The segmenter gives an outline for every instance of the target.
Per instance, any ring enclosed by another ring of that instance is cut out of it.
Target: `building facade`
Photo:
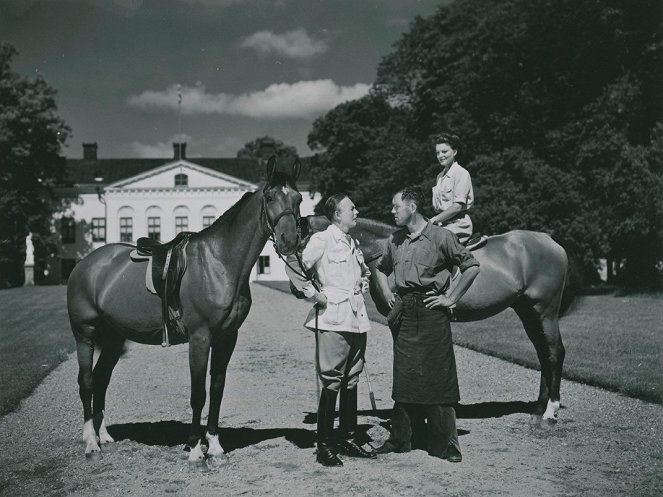
[[[170,159],[96,159],[96,144],[85,144],[83,160],[68,160],[69,184],[56,190],[62,205],[54,217],[54,229],[60,233],[61,247],[58,257],[52,260],[43,280],[53,283],[66,281],[76,263],[92,251],[107,243],[123,242],[134,244],[138,238],[146,236],[166,242],[182,231],[199,231],[210,225],[246,193],[256,191],[264,174],[264,161],[256,159],[186,159],[185,144],[174,144],[174,157]],[[283,263],[275,252],[272,243],[267,242],[252,273],[252,280],[287,280]],[[320,197],[309,193],[308,169],[305,161],[298,186],[303,198],[300,210],[302,216],[313,214],[314,208]]]

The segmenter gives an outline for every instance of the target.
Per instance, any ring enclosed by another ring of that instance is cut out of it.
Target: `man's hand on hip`
[[[440,307],[451,309],[455,307],[455,303],[445,295],[439,295],[434,291],[430,291],[426,294],[430,296],[424,299],[425,306],[430,309]]]

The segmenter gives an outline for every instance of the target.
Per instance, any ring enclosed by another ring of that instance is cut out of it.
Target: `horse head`
[[[300,204],[303,199],[296,186],[296,181],[301,169],[299,158],[295,160],[289,173],[277,169],[276,157],[272,156],[267,163],[267,181],[262,191],[263,197],[263,210],[270,233],[278,252],[284,255],[289,255],[295,252],[298,242],[298,227],[300,215]]]

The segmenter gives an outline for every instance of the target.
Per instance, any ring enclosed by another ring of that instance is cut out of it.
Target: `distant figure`
[[[355,440],[357,425],[357,385],[359,376],[362,371],[366,344],[366,332],[371,328],[362,294],[367,291],[370,272],[356,241],[348,234],[350,229],[355,226],[358,212],[350,198],[344,194],[335,194],[328,199],[324,207],[325,214],[332,224],[324,231],[313,234],[302,253],[302,261],[306,270],[312,269],[319,286],[319,292],[311,282],[303,288],[304,295],[316,302],[316,306],[307,319],[305,326],[316,331],[317,339],[316,364],[319,377],[323,386],[319,402],[317,428],[317,461],[325,466],[342,466],[338,453],[353,457],[376,458],[375,453],[364,450]],[[340,434],[337,440],[332,439],[336,400],[340,390],[339,422]]]
[[[472,222],[467,212],[471,209],[474,202],[474,196],[470,173],[458,164],[456,157],[462,144],[458,136],[450,133],[441,133],[434,138],[436,156],[442,170],[437,176],[435,185],[432,189],[432,195],[433,205],[436,215],[431,218],[432,222],[456,234],[463,244],[472,235],[473,227]]]
[[[392,427],[390,438],[375,452],[380,453],[407,452],[424,444],[431,456],[459,463],[462,459],[458,439],[454,406],[460,399],[455,360],[450,327],[449,310],[467,291],[479,272],[479,263],[471,254],[449,231],[434,225],[421,214],[424,199],[420,188],[406,187],[394,196],[392,212],[397,226],[404,227],[391,234],[378,265],[377,278],[383,294],[392,310],[387,318],[394,338],[393,351],[394,360],[392,397],[395,402],[392,414]],[[447,295],[439,293],[447,286],[452,265],[459,266],[461,276],[456,286]],[[396,295],[392,294],[387,277],[393,272],[395,277]]]

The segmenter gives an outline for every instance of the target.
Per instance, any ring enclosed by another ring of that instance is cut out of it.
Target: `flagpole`
[[[178,147],[178,159],[181,160],[182,156],[181,129],[182,99],[181,85],[179,83],[177,86],[178,108],[178,142],[179,140]]]

